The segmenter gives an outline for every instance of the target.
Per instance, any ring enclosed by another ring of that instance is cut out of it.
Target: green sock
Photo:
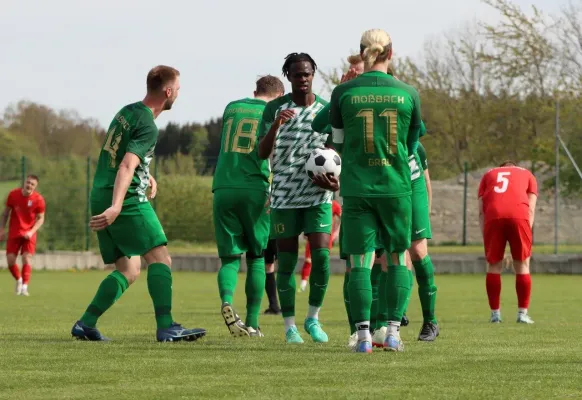
[[[379,288],[379,283],[381,272],[382,272],[380,263],[375,263],[372,268],[371,275],[371,280],[372,300],[370,312],[370,329],[373,330],[375,329],[377,324],[378,310]]]
[[[353,266],[350,273],[349,289],[351,312],[353,320],[356,325],[365,321],[370,321],[370,312],[372,301],[371,267],[371,263],[375,252],[367,252],[364,256],[357,255],[353,257]]]
[[[173,322],[171,311],[172,305],[172,275],[170,267],[161,263],[154,263],[149,265],[147,271],[147,282],[149,294],[152,299],[155,312],[155,316],[158,329],[166,329],[170,327]]]
[[[413,262],[416,273],[416,278],[418,285],[418,291],[423,313],[423,319],[425,323],[432,322],[436,324],[437,322],[435,314],[436,295],[437,289],[434,280],[434,268],[430,256],[427,256],[420,261]]]
[[[221,257],[221,267],[218,273],[217,278],[219,293],[222,303],[226,302],[232,305],[233,303],[233,298],[237,283],[238,277],[238,273],[240,266],[240,257]]]
[[[388,297],[387,288],[388,272],[381,271],[379,279],[378,292],[378,305],[377,320],[376,329],[387,326],[388,318]]]
[[[350,334],[356,333],[356,328],[351,315],[351,311],[349,293],[349,285],[350,275],[349,268],[351,268],[351,264],[350,264],[349,260],[346,260],[346,271],[344,275],[343,291],[344,301],[345,307],[350,328]]]
[[[411,298],[413,285],[414,281],[414,275],[411,270],[408,270],[409,276],[409,285],[410,289],[408,297],[406,301],[406,304],[404,308],[404,314],[406,314]]]
[[[403,265],[393,265],[388,268],[387,292],[388,316],[388,321],[400,322],[404,313],[404,309],[407,303],[407,300],[410,294],[410,276],[407,267]]]
[[[295,271],[298,258],[298,253],[280,252],[278,254],[278,268],[276,281],[282,315],[284,317],[290,317],[295,316],[295,300],[296,288]]]
[[[258,329],[259,325],[258,323],[261,304],[266,281],[265,264],[264,258],[253,258],[249,259],[248,256],[246,260],[247,266],[247,275],[245,287],[245,292],[247,300],[247,313],[245,322],[246,326]]]
[[[108,275],[101,283],[95,296],[83,315],[80,320],[86,325],[92,328],[96,326],[98,318],[117,301],[128,287],[129,284],[125,276],[119,271],[115,270]]]
[[[330,276],[329,263],[329,254],[330,252],[328,248],[311,249],[312,267],[311,274],[309,280],[310,290],[308,304],[315,307],[321,307],[323,303],[327,288]]]

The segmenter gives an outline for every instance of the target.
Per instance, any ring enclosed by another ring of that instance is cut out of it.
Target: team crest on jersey
[[[33,203],[32,200],[28,200],[28,205],[27,203],[28,207],[31,207]]]

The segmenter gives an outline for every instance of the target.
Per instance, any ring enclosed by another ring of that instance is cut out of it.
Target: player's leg
[[[330,274],[329,265],[330,252],[329,245],[333,219],[332,218],[332,209],[331,204],[321,204],[306,209],[303,215],[303,224],[305,233],[307,234],[310,245],[312,262],[312,269],[309,281],[310,290],[309,294],[308,309],[304,325],[305,330],[307,331],[315,342],[328,342],[328,337],[321,327],[319,320],[319,312],[323,304],[329,281]]]
[[[236,311],[233,304],[234,293],[236,288],[241,261],[241,255],[248,250],[244,239],[243,225],[240,219],[237,205],[241,203],[240,198],[246,194],[239,191],[224,189],[219,189],[214,192],[213,203],[213,215],[215,231],[215,240],[217,244],[218,252],[221,262],[221,266],[217,275],[217,281],[221,305],[221,314],[230,333],[234,336],[249,336],[248,329],[242,321]]]
[[[271,221],[274,232],[273,236],[277,239],[277,255],[278,259],[277,286],[282,315],[284,320],[286,335],[286,342],[296,344],[303,343],[295,322],[295,304],[296,288],[295,271],[298,258],[298,238],[303,229],[302,222],[303,209],[271,209]]]
[[[388,264],[385,251],[382,244],[378,244],[379,238],[377,235],[376,244],[377,248],[375,252],[376,261],[380,266],[380,273],[378,279],[378,298],[376,316],[376,325],[373,326],[374,332],[372,338],[372,343],[373,347],[383,347],[385,338],[387,334],[388,317],[387,290],[388,268]]]
[[[310,248],[309,240],[308,237],[305,245],[305,249],[304,262],[302,269],[301,274],[300,292],[304,292],[306,289],[309,277],[311,273],[312,265],[311,253]]]
[[[530,261],[532,246],[532,232],[528,220],[524,219],[512,219],[507,221],[508,228],[507,230],[516,278],[515,282],[518,304],[517,323],[533,324],[534,322],[529,316],[528,311],[530,300],[532,282],[530,272]]]
[[[11,274],[16,281],[15,294],[20,296],[22,289],[22,278],[21,273],[19,267],[17,263],[17,257],[19,252],[21,248],[21,239],[8,239],[6,243],[6,256],[8,268]]]
[[[371,306],[370,323],[370,329],[372,333],[375,331],[377,324],[378,311],[379,289],[380,277],[382,270],[380,259],[374,256],[374,261],[371,273],[372,300]]]
[[[388,329],[386,338],[384,342],[384,349],[391,351],[404,351],[404,346],[399,333],[401,323],[410,294],[410,272],[406,266],[405,253],[410,246],[411,230],[411,217],[412,209],[410,196],[398,198],[383,198],[375,199],[374,208],[380,222],[380,235],[386,251],[390,253],[388,260],[387,294],[388,314]]]
[[[502,265],[507,239],[505,232],[505,227],[504,220],[500,219],[486,221],[484,225],[484,232],[483,232],[485,256],[487,261],[486,290],[491,313],[490,323],[498,323],[502,322],[500,310],[501,280]]]
[[[30,280],[32,269],[32,258],[35,253],[36,245],[36,240],[24,240],[22,243],[22,262],[23,264],[21,276],[22,276],[22,284],[21,295],[29,296],[28,287]]]
[[[349,281],[351,269],[351,264],[348,255],[343,252],[342,241],[343,235],[343,231],[341,225],[338,239],[340,260],[344,260],[346,266],[344,275],[343,288],[343,292],[344,304],[346,311],[347,319],[349,326],[350,331],[350,335],[347,346],[350,349],[355,349],[357,342],[357,334],[356,329],[351,316],[351,310],[349,296]]]
[[[265,254],[265,264],[266,280],[265,289],[269,302],[269,307],[265,310],[264,314],[269,315],[279,315],[281,312],[278,302],[277,295],[277,290],[275,274],[275,263],[277,256],[276,239],[269,239]]]

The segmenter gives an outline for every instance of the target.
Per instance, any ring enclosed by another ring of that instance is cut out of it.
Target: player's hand
[[[279,125],[285,124],[286,122],[295,117],[295,111],[291,109],[286,109],[282,111],[281,111],[278,116],[276,122]]]
[[[30,231],[27,231],[23,236],[23,237],[25,240],[29,240],[33,235],[34,233]]]
[[[314,177],[312,180],[313,183],[322,188],[330,191],[335,192],[339,189],[339,182],[337,178],[333,176],[329,176],[325,174],[314,175]]]
[[[92,217],[89,224],[92,230],[97,231],[103,230],[108,226],[112,224],[121,212],[121,208],[117,208],[112,206],[107,209],[102,213],[98,215]]]
[[[358,75],[358,74],[354,68],[350,68],[346,73],[342,75],[340,83],[343,83],[351,80],[357,77]]]
[[[154,178],[154,177],[150,175],[149,181],[150,191],[150,199],[156,198],[155,197],[157,193],[157,182]]]

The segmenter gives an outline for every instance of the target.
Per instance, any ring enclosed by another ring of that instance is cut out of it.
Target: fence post
[[[555,113],[555,176],[554,199],[555,203],[554,216],[555,219],[554,224],[554,254],[558,255],[558,242],[559,238],[558,234],[559,228],[559,176],[560,171],[559,154],[559,144],[560,116],[559,117],[560,107],[559,100],[556,100],[555,107],[556,108]]]
[[[85,232],[85,251],[89,251],[90,245],[90,230],[89,226],[90,218],[90,188],[91,184],[90,180],[91,176],[91,157],[89,156],[87,157],[86,174],[86,209]]]
[[[468,166],[467,162],[464,162],[464,184],[463,207],[463,226],[462,243],[463,247],[467,245],[467,203],[468,181]]]
[[[21,159],[21,185],[24,185],[24,183],[26,179],[26,173],[27,175],[26,169],[27,165],[27,161],[25,156],[22,156]]]

